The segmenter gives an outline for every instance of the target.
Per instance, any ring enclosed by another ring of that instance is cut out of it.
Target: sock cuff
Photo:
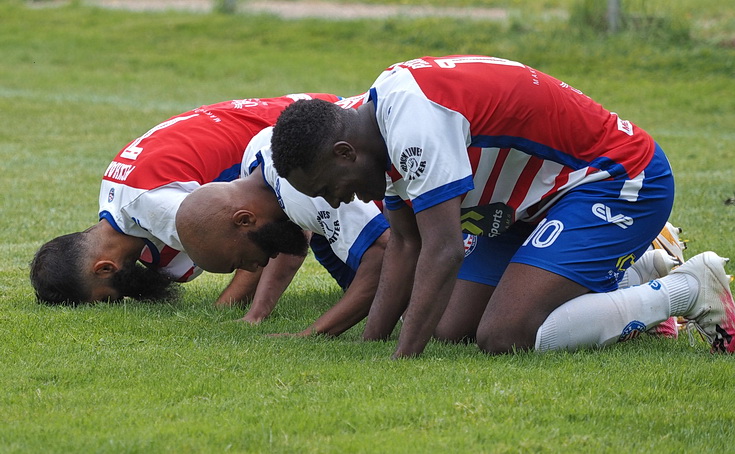
[[[683,273],[668,276],[660,281],[667,291],[669,296],[670,306],[670,316],[683,316],[688,312],[696,296],[696,291],[692,292],[692,285],[698,290],[698,284],[695,279]]]
[[[541,352],[548,351],[554,349],[558,346],[558,338],[556,326],[556,321],[554,316],[550,315],[539,328],[536,335],[535,350]]]

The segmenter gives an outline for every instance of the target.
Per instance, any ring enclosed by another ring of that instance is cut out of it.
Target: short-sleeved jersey
[[[140,261],[175,281],[186,282],[202,272],[184,252],[175,227],[175,215],[183,199],[200,185],[215,181],[229,181],[239,178],[243,153],[248,143],[259,131],[274,124],[281,112],[295,100],[317,98],[333,102],[339,100],[338,96],[326,94],[296,94],[277,98],[249,99],[234,100],[201,107],[173,117],[153,128],[124,147],[105,170],[99,195],[100,219],[105,219],[119,232],[144,239],[146,246],[141,254]]]
[[[286,179],[280,177],[272,163],[271,140],[273,128],[266,128],[253,138],[247,148],[243,157],[241,172],[243,176],[256,172],[260,172],[266,184],[272,189],[278,200],[280,206],[291,220],[302,228],[324,236],[336,256],[354,270],[357,269],[364,253],[389,226],[377,205],[356,200],[348,204],[342,204],[335,210],[322,198],[311,198],[301,193],[291,186]]]
[[[462,209],[481,206],[501,206],[511,222],[536,220],[557,198],[582,183],[610,178],[631,180],[625,188],[633,198],[641,180],[640,174],[654,155],[655,143],[647,133],[631,123],[608,111],[578,90],[550,76],[518,62],[490,57],[470,56],[426,57],[393,65],[380,75],[369,91],[369,99],[375,104],[377,121],[389,154],[387,207],[393,210],[409,200],[416,213],[457,196],[462,198]]]

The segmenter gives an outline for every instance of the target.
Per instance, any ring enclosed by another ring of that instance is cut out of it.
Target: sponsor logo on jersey
[[[422,150],[420,147],[409,147],[402,152],[400,157],[399,164],[404,175],[404,178],[410,181],[415,179],[422,175],[426,168],[426,161],[421,160]]]
[[[364,95],[357,95],[359,96],[347,97],[335,102],[335,104],[341,107],[346,109],[355,107],[363,103]]]
[[[642,333],[646,331],[646,325],[639,321],[634,320],[627,324],[621,333],[618,342],[626,341],[638,337]]]
[[[616,116],[617,118],[617,129],[622,132],[629,136],[633,136],[634,135],[633,126],[631,122],[629,121],[620,119],[615,112],[611,112],[611,114]]]
[[[424,68],[428,68],[433,67],[429,61],[422,59],[414,59],[403,62],[397,63],[390,66],[387,70],[391,70],[395,71],[395,69],[403,67],[404,68],[419,69]]]
[[[461,227],[464,232],[476,235],[481,235],[491,237],[497,236],[508,230],[513,223],[513,210],[507,205],[499,202],[490,204],[461,209]]]
[[[233,108],[238,109],[257,107],[261,103],[260,99],[254,98],[248,99],[233,100],[232,103]]]
[[[114,200],[115,194],[115,189],[113,188],[112,187],[108,193],[107,201],[110,203]]]
[[[124,164],[119,162],[113,161],[109,165],[104,173],[104,177],[115,180],[120,181],[125,181],[136,166],[131,164]]]
[[[464,256],[467,257],[474,251],[477,245],[478,237],[472,234],[467,234],[464,239],[464,249],[465,253]]]
[[[592,211],[594,215],[603,220],[607,222],[615,224],[622,229],[626,229],[633,224],[634,220],[631,218],[622,214],[613,215],[609,207],[601,203],[597,203],[592,206]]]
[[[295,94],[291,94],[285,96],[295,101],[302,100],[309,100],[313,98],[309,95],[304,93],[299,93]]]
[[[320,225],[322,229],[324,235],[330,245],[337,241],[339,237],[341,229],[339,219],[332,220],[330,211],[323,210],[317,212],[317,221]]]

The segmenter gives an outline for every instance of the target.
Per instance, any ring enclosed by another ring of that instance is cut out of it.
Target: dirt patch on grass
[[[499,8],[459,7],[445,7],[397,5],[349,4],[318,1],[237,1],[236,13],[272,14],[285,19],[320,18],[335,20],[342,20],[397,17],[415,18],[422,17],[444,17],[467,18],[478,20],[504,20],[508,18],[507,10]],[[221,3],[216,0],[81,0],[86,4],[108,8],[138,11],[154,11],[179,10],[197,12],[212,12]]]

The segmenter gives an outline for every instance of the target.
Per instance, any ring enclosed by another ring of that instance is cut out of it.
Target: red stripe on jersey
[[[568,183],[569,179],[569,174],[573,171],[567,167],[563,167],[559,174],[555,177],[555,181],[554,186],[540,199],[543,200],[559,191],[561,187]]]
[[[396,166],[391,165],[391,168],[387,173],[391,180],[393,182],[397,181],[403,178],[402,176],[399,172],[395,167]]]
[[[187,282],[194,272],[195,268],[193,267],[192,267],[182,276],[178,279],[177,280],[176,282]]]
[[[521,205],[528,193],[534,180],[538,174],[544,161],[539,158],[531,157],[525,166],[518,179],[507,205],[515,209]]]
[[[557,193],[561,187],[568,183],[569,179],[570,168],[564,167],[560,172],[555,178],[555,182],[552,188],[547,191],[540,199],[539,202],[529,207],[526,211],[526,215],[530,217],[535,217],[539,211],[540,207],[543,206],[545,201],[550,197]],[[546,210],[550,207],[545,207],[544,210]]]
[[[467,151],[471,166],[473,176],[477,171],[477,170],[482,153],[482,147],[467,147]]]
[[[509,155],[510,149],[508,148],[498,149],[498,155],[479,201],[478,205],[484,205],[490,203],[497,182],[505,161]]]
[[[171,262],[181,251],[174,249],[167,245],[163,247],[160,253],[158,267],[164,267],[168,266]]]
[[[139,260],[144,263],[148,264],[152,264],[153,262],[153,254],[151,253],[150,248],[146,245],[141,253]]]

